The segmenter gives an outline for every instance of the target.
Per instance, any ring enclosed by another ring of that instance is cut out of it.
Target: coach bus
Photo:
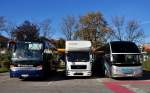
[[[52,71],[57,69],[56,66],[57,68],[55,61],[54,55],[55,47],[51,44],[47,42],[43,41],[27,42],[29,41],[18,41],[14,42],[9,42],[9,49],[10,47],[12,51],[11,52],[12,54],[10,66],[10,77],[26,78],[29,77],[39,77],[43,78],[49,74]]]
[[[103,62],[104,72],[105,76],[114,78],[117,77],[141,77],[143,73],[142,67],[142,63],[140,58],[141,54],[136,44],[132,42],[126,41],[112,41],[114,42],[110,42],[103,47],[100,48],[99,51],[104,51],[102,52],[103,54],[102,58]]]

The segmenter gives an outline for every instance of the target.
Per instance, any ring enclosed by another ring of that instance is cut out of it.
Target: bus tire
[[[110,78],[110,76],[109,72],[105,69],[105,76],[106,78]]]

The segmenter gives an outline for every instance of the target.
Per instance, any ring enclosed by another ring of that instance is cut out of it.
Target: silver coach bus
[[[103,57],[102,56],[103,60],[104,64],[103,62],[105,76],[114,78],[115,77],[141,77],[143,73],[142,66],[140,58],[141,54],[136,44],[132,42],[126,41],[112,41],[114,42],[110,42],[103,47],[101,48],[104,52]]]

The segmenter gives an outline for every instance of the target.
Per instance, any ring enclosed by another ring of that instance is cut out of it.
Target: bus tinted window
[[[138,48],[134,43],[130,42],[111,42],[111,45],[112,53],[140,53]]]

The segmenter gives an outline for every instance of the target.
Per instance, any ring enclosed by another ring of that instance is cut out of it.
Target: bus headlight
[[[42,70],[43,69],[42,65],[37,65],[39,66],[36,66],[37,71],[38,70]]]
[[[115,73],[117,74],[122,73],[122,70],[120,69],[115,69]]]
[[[123,71],[119,68],[116,67],[112,68],[113,75],[114,74],[118,74],[122,72]]]
[[[136,75],[138,73],[142,73],[143,72],[142,68],[139,68],[135,69],[135,71]]]

